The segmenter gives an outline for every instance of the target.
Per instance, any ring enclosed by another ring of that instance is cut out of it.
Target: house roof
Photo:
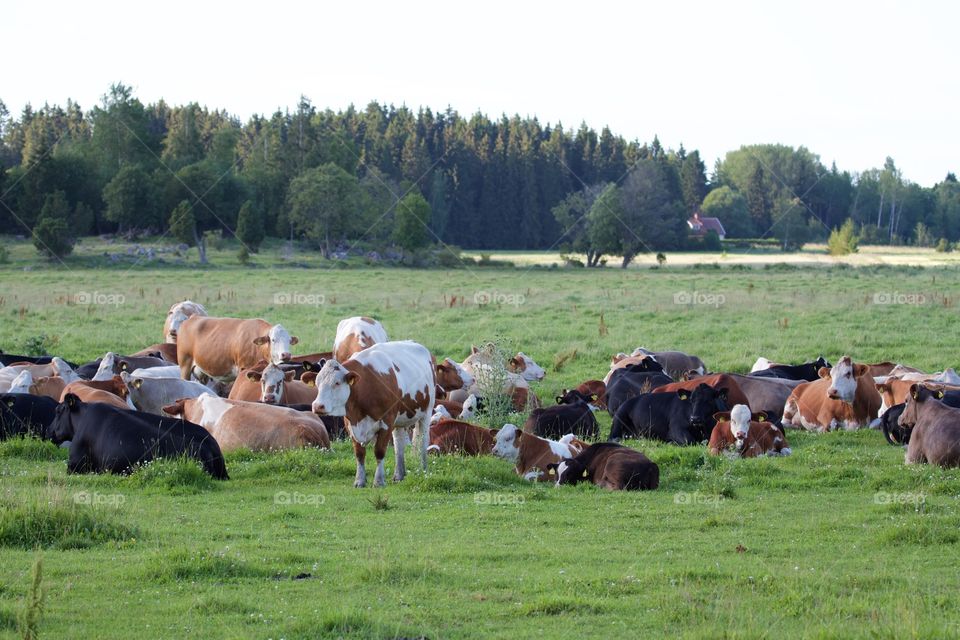
[[[713,231],[720,236],[725,236],[726,232],[718,217],[707,217],[701,216],[698,211],[687,221],[688,225],[695,235],[706,235],[709,231]]]

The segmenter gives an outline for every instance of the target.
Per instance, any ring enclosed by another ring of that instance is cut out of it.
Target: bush
[[[857,252],[859,239],[854,230],[854,224],[851,218],[847,220],[841,227],[832,231],[828,240],[828,251],[831,256],[839,256],[846,255]]]
[[[59,218],[41,218],[35,226],[32,233],[33,243],[38,251],[50,258],[63,258],[71,253],[75,244],[75,240],[72,236],[68,222]]]
[[[940,238],[935,248],[936,252],[944,253],[952,251],[953,247],[949,241],[945,238]]]

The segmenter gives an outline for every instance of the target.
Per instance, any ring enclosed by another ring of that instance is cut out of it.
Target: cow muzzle
[[[326,415],[327,411],[324,404],[313,403],[312,410],[315,414],[320,415]]]

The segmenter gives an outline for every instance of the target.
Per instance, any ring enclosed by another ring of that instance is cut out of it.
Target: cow
[[[624,353],[618,353],[611,358],[611,362],[610,369],[603,379],[604,384],[609,387],[614,374],[620,369],[642,365],[647,366],[649,371],[658,371],[666,376],[663,366],[650,356],[642,354],[640,355],[628,355]],[[672,376],[669,376],[673,382]]]
[[[725,388],[727,392],[726,400],[729,407],[738,404],[749,404],[748,399],[735,379],[727,374],[709,374],[691,380],[671,383],[655,388],[652,393],[674,393],[680,390],[694,391],[700,384],[705,384],[713,388]]]
[[[471,456],[475,456],[492,453],[498,431],[482,427],[458,420],[448,419],[442,419],[431,425],[429,453],[448,454],[459,454]]]
[[[898,421],[900,426],[912,429],[905,457],[905,464],[929,463],[943,467],[960,467],[960,410],[936,401],[943,397],[943,390],[936,388],[932,389],[920,384],[915,384],[911,389],[905,408]]]
[[[30,371],[26,370],[23,370],[2,390],[4,393],[29,394],[34,383],[34,379]]]
[[[144,369],[159,368],[164,368],[174,366],[162,358],[150,356],[127,356],[115,357],[113,372],[116,375],[124,371],[131,373]]]
[[[134,374],[122,372],[120,377],[127,390],[127,398],[136,410],[153,414],[162,415],[163,407],[173,404],[176,400],[184,398],[193,398],[212,392],[209,388],[195,381],[186,381],[179,378],[153,378],[140,375],[145,371],[139,371]]]
[[[211,394],[204,394],[194,398],[183,398],[163,408],[163,412],[172,416],[180,416],[205,428],[212,434],[223,451],[231,451],[242,448],[258,451],[308,447],[330,448],[329,435],[322,421],[316,415],[284,407],[220,398]]]
[[[768,378],[729,373],[728,376],[735,381],[747,399],[746,404],[755,412],[764,411],[773,423],[779,423],[785,403],[792,392],[796,387],[804,383],[804,381],[781,378]]]
[[[74,395],[85,403],[92,403],[96,402],[109,404],[120,409],[134,409],[133,405],[127,399],[128,391],[120,376],[115,376],[110,381],[76,381],[69,384],[65,387],[59,400],[63,402],[68,395]]]
[[[229,479],[222,453],[213,436],[203,427],[180,419],[163,417],[131,410],[123,410],[104,403],[84,403],[75,395],[69,394],[57,407],[54,420],[47,427],[46,434],[56,445],[70,440],[70,450],[67,468],[69,473],[98,472],[129,474],[135,466],[155,459],[185,456],[197,459],[207,473],[218,479]]]
[[[558,439],[566,434],[571,433],[582,439],[593,439],[597,437],[599,432],[599,427],[594,413],[595,407],[590,404],[592,398],[583,396],[574,391],[557,397],[557,405],[533,410],[525,422],[523,430],[543,438]]]
[[[702,375],[706,373],[707,369],[702,360],[697,356],[678,351],[651,351],[640,346],[632,352],[631,356],[639,356],[643,355],[654,358],[663,368],[666,374],[676,380],[684,373],[692,370],[698,372]]]
[[[746,458],[768,455],[791,455],[791,450],[783,432],[769,421],[767,415],[762,412],[752,413],[746,404],[736,404],[730,412],[719,412],[713,415],[717,422],[712,432],[708,445],[708,452],[713,455],[719,455],[730,451],[734,456]]]
[[[0,391],[6,391],[16,377],[25,371],[29,372],[34,379],[49,376],[59,376],[69,383],[80,378],[75,372],[63,359],[54,356],[48,364],[14,364],[0,369]]]
[[[910,390],[917,381],[905,380],[897,378],[888,378],[885,382],[876,384],[875,386],[881,397],[881,404],[878,415],[883,416],[886,411],[891,407],[900,404],[905,403],[910,394]],[[960,389],[943,385],[938,385],[945,393],[943,400],[950,398],[960,398]]]
[[[905,409],[905,400],[910,397],[909,387],[904,402],[890,406],[880,417],[880,428],[889,444],[894,445],[908,445],[912,428],[900,425],[899,419]],[[937,393],[934,397],[948,407],[960,408],[960,391],[954,390],[947,390],[940,386],[933,386],[925,384],[921,385],[942,392],[942,398]]]
[[[312,402],[316,395],[316,387],[294,379],[295,371],[284,371],[275,365],[261,362],[259,366],[241,371],[230,392],[229,399],[270,404],[299,404]]]
[[[341,320],[338,324],[333,347],[333,358],[342,363],[346,361],[356,353],[375,344],[388,342],[389,338],[382,324],[372,318],[361,316],[356,316]]]
[[[177,347],[175,343],[158,343],[131,354],[130,357],[157,357],[161,358],[167,362],[173,364],[177,364]]]
[[[551,463],[547,469],[547,476],[556,479],[556,486],[567,484],[574,485],[587,480],[600,487],[611,490],[653,490],[659,486],[659,467],[642,453],[633,449],[614,443],[593,443],[575,457],[564,459],[558,463]]]
[[[58,402],[48,397],[17,393],[12,394],[8,393],[0,395],[0,440],[18,436],[33,436],[41,438],[46,437],[46,428],[54,419]]]
[[[24,355],[8,354],[1,350],[0,351],[0,368],[16,364],[50,364],[54,356],[28,356]],[[79,366],[73,362],[65,361],[71,369],[75,369]]]
[[[487,395],[501,393],[510,397],[513,411],[526,411],[528,406],[537,409],[540,405],[539,399],[530,389],[528,381],[521,374],[510,372],[493,343],[488,343],[481,348],[472,345],[470,354],[459,366],[475,379],[473,384],[450,393],[447,398],[454,401],[463,402],[471,394],[481,398]]]
[[[292,337],[281,324],[272,325],[261,319],[216,318],[195,315],[182,322],[178,332],[178,361],[182,379],[189,380],[195,367],[208,376],[225,381],[232,381],[242,369],[250,367],[262,360],[278,365],[291,357],[290,348],[298,343],[298,337]]]
[[[39,395],[48,397],[59,402],[67,385],[66,381],[58,376],[49,376],[36,379],[29,387],[28,392],[33,395]]]
[[[651,393],[655,388],[673,382],[672,378],[663,373],[661,366],[649,357],[642,362],[620,368],[613,372],[606,387],[606,400],[608,413],[613,416],[622,405],[629,400],[642,394]]]
[[[195,315],[200,316],[206,316],[208,315],[203,305],[188,300],[173,304],[168,311],[164,325],[163,336],[164,343],[176,343],[179,329],[182,324],[187,318]]]
[[[419,440],[422,467],[426,470],[431,416],[434,410],[436,387],[436,367],[433,357],[425,347],[412,341],[380,342],[356,353],[342,364],[336,359],[328,360],[316,378],[317,395],[312,409],[320,415],[344,416],[352,439],[357,466],[354,487],[366,487],[365,457],[367,444],[374,441],[377,466],[374,478],[374,486],[385,486],[384,458],[389,440],[393,435],[396,466],[393,480],[402,481],[406,473],[404,454],[406,439],[398,430],[413,427]]]
[[[519,352],[507,361],[506,366],[507,370],[513,373],[521,375],[527,382],[542,381],[545,377],[545,370],[541,367],[531,358],[522,352]]]
[[[606,398],[607,392],[606,384],[601,380],[587,380],[576,387],[575,390],[587,396],[596,396],[594,403],[599,409],[606,410],[607,406]]]
[[[682,445],[698,443],[707,439],[715,424],[713,416],[716,412],[726,410],[727,389],[723,388],[715,389],[702,383],[692,391],[682,390],[672,393],[645,394],[629,400],[621,406],[614,417],[609,440],[615,443],[626,437],[646,437]]]
[[[877,416],[882,401],[866,364],[857,364],[848,356],[843,356],[833,368],[820,368],[820,379],[814,382],[806,382],[799,385],[792,391],[784,406],[782,421],[783,426],[799,427],[822,432],[838,429],[854,430],[868,426]]]
[[[436,385],[445,393],[471,387],[476,381],[471,374],[458,363],[449,358],[445,358],[443,361],[436,365]]]
[[[451,417],[456,417],[465,420],[473,418],[482,410],[484,401],[471,393],[464,402],[459,402],[451,400],[436,400],[435,408],[442,407],[448,412]]]
[[[507,423],[498,431],[492,453],[496,456],[515,463],[515,472],[525,479],[534,481],[545,479],[547,466],[552,463],[556,463],[565,458],[573,458],[587,447],[586,443],[576,440],[574,434],[567,434],[558,441],[548,440],[523,431],[514,425]]]
[[[323,423],[331,440],[341,440],[349,437],[346,427],[344,417],[340,416],[331,416],[327,415],[319,416],[313,412],[312,402],[308,403],[274,405],[308,413],[319,418]]]
[[[752,370],[749,375],[754,377],[775,378],[808,381],[814,381],[818,379],[818,372],[820,368],[825,367],[829,368],[832,366],[823,356],[819,356],[816,360],[797,365],[788,365],[772,363],[768,362],[768,366],[762,369],[756,370]]]

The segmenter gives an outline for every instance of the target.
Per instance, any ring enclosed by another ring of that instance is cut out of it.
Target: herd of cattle
[[[906,462],[960,466],[960,377],[951,369],[933,374],[892,362],[858,363],[845,355],[833,366],[823,358],[794,366],[758,359],[749,374],[710,373],[701,358],[678,351],[637,350],[615,355],[606,376],[560,393],[554,406],[543,407],[529,383],[544,379],[544,369],[523,352],[507,358],[492,344],[473,348],[464,362],[438,358],[414,341],[391,341],[379,321],[356,316],[339,322],[332,352],[292,355],[299,340],[281,326],[258,319],[211,318],[202,305],[187,300],[171,306],[163,326],[163,342],[126,356],[109,352],[96,361],[78,365],[53,356],[37,358],[0,353],[0,439],[20,435],[42,437],[69,448],[68,471],[129,473],[139,464],[161,457],[190,456],[215,478],[228,478],[223,452],[243,448],[259,451],[304,447],[329,448],[331,438],[351,438],[356,459],[356,487],[366,486],[366,447],[372,443],[376,462],[374,485],[385,485],[384,459],[391,439],[395,450],[394,481],[404,480],[406,446],[414,442],[425,470],[429,454],[494,455],[510,461],[524,479],[568,484],[590,482],[611,489],[655,489],[659,483],[659,467],[639,451],[619,444],[623,438],[648,438],[684,445],[707,443],[709,454],[742,457],[790,454],[787,427],[819,431],[880,427],[891,445],[906,446]],[[524,424],[488,429],[468,421],[502,398],[516,411],[529,414]],[[607,410],[613,419],[608,441],[602,443],[595,411]]]

